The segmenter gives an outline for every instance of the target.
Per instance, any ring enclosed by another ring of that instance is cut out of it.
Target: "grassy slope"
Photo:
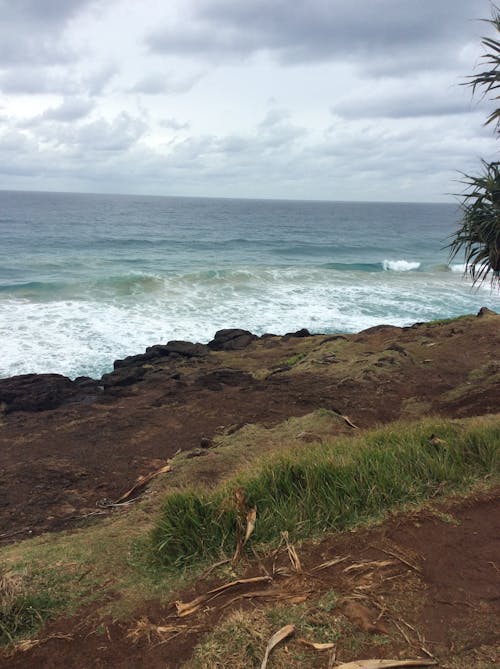
[[[197,576],[207,559],[233,553],[246,506],[257,505],[257,525],[252,541],[271,546],[285,529],[295,538],[312,536],[323,529],[336,530],[369,520],[402,503],[422,501],[432,495],[467,489],[486,477],[493,483],[498,475],[500,434],[498,415],[463,421],[422,421],[411,424],[402,423],[355,437],[326,441],[326,436],[338,426],[339,416],[321,410],[300,419],[292,419],[270,430],[252,425],[222,440],[216,451],[222,482],[215,486],[210,478],[195,491],[188,487],[188,481],[199,480],[196,470],[206,468],[208,458],[188,460],[179,456],[171,474],[167,474],[146,499],[131,510],[80,530],[37,538],[0,549],[3,594],[0,637],[3,642],[32,635],[41,622],[52,615],[73,612],[77,607],[93,602],[103,614],[112,611],[114,616],[129,616],[148,592],[148,598],[170,599],[173,591]],[[314,426],[317,443],[305,443],[298,437]],[[234,505],[234,490],[244,489],[245,508]],[[434,432],[445,442],[432,446],[427,439]],[[280,454],[264,458],[263,451],[271,445]],[[163,498],[163,511],[157,511]],[[243,473],[238,473],[241,460]]]

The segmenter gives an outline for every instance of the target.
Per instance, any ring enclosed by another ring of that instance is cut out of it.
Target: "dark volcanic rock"
[[[488,309],[490,308],[485,307],[481,307],[477,315],[477,317],[482,317],[490,315],[498,315],[495,311]]]
[[[102,375],[101,382],[105,389],[115,387],[129,386],[139,381],[143,378],[147,371],[145,367],[138,366],[134,367],[126,367],[117,369],[113,372]]]
[[[301,338],[308,337],[312,336],[308,329],[304,328],[301,329],[295,332],[291,332],[284,335],[284,338]]]
[[[174,353],[184,357],[203,357],[209,354],[209,350],[207,346],[203,344],[184,341],[169,341],[166,346],[166,347],[170,354]]]
[[[216,332],[214,339],[207,344],[208,348],[215,351],[241,350],[247,347],[250,343],[258,338],[257,336],[246,330],[240,329],[224,329]]]
[[[153,354],[158,357],[163,356],[175,355],[189,358],[196,357],[203,357],[209,354],[209,348],[204,344],[188,342],[189,341],[173,341],[170,341],[166,344],[161,344],[155,345],[146,349],[146,354]]]
[[[3,406],[5,411],[42,411],[55,408],[67,400],[73,399],[77,392],[77,386],[68,378],[58,374],[26,374],[0,380],[0,402]]]
[[[127,358],[115,360],[113,365],[115,370],[124,368],[129,367],[134,367],[139,366],[155,358],[159,358],[159,354],[153,351],[148,350],[146,353],[125,357]]]
[[[206,356],[209,352],[208,346],[198,343],[193,343],[185,341],[170,341],[166,344],[157,344],[147,348],[145,353],[126,357],[123,359],[114,360],[114,370],[139,367],[144,364],[160,358],[170,356],[173,358],[178,358],[185,357],[189,358]]]

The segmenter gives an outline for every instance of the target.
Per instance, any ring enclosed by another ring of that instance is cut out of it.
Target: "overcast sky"
[[[460,189],[459,172],[478,172],[480,158],[492,159],[498,149],[491,128],[483,127],[489,105],[472,97],[470,88],[459,85],[480,66],[480,37],[491,33],[491,27],[477,19],[491,17],[490,0],[159,0],[0,0],[0,189],[15,189],[231,197],[346,200],[447,201]]]

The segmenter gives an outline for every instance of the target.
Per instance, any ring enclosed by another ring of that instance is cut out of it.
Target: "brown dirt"
[[[241,351],[219,351],[200,358],[167,358],[144,365],[141,379],[125,387],[112,387],[46,411],[15,411],[0,413],[0,544],[81,524],[81,518],[95,513],[100,500],[117,500],[140,476],[152,472],[178,451],[190,451],[230,426],[256,423],[271,426],[293,416],[300,416],[322,407],[346,415],[361,429],[400,418],[411,419],[432,415],[458,418],[500,412],[500,315],[485,315],[442,324],[422,324],[403,329],[384,326],[346,337],[262,338]],[[449,523],[450,517],[428,512],[394,518],[377,528],[349,533],[299,550],[305,573],[275,579],[267,588],[287,596],[306,591],[312,608],[326,588],[361,601],[379,613],[389,633],[383,648],[366,638],[356,650],[341,638],[337,649],[342,662],[362,656],[423,656],[427,650],[441,659],[441,667],[500,667],[498,625],[500,610],[500,493],[473,500],[449,510],[457,523]],[[242,590],[215,599],[208,609],[180,622],[188,626],[170,641],[155,635],[154,625],[179,624],[174,609],[151,601],[126,622],[104,621],[90,608],[69,619],[48,624],[34,648],[14,656],[0,655],[0,668],[32,667],[49,668],[180,667],[204,633],[236,607],[264,606],[266,597],[231,600]],[[135,642],[126,635],[141,618],[151,623],[150,637]],[[346,560],[313,576],[310,570],[334,555],[346,556]],[[387,559],[395,562],[386,568],[363,568],[360,563]],[[185,602],[214,584],[200,581],[196,591],[179,595]],[[263,559],[260,567],[272,572],[272,563]],[[289,567],[285,553],[276,562]],[[261,573],[254,564],[246,575]]]
[[[211,438],[219,427],[247,423],[276,424],[291,416],[300,416],[321,407],[341,412],[362,428],[400,418],[417,418],[428,414],[461,417],[500,411],[500,364],[496,358],[500,345],[500,315],[467,318],[441,325],[424,324],[402,329],[384,325],[349,337],[263,338],[242,351],[217,352],[202,358],[168,360],[146,366],[145,378],[130,386],[111,388],[86,401],[68,403],[48,411],[17,411],[0,415],[0,451],[3,460],[0,475],[0,543],[72,526],[80,517],[95,513],[101,499],[115,500],[133,484],[137,477],[152,471],[177,452],[198,448],[203,437]],[[306,356],[290,368],[283,363],[298,354]]]
[[[303,594],[312,617],[317,610],[318,599],[332,589],[340,598],[332,613],[332,629],[342,623],[343,634],[337,644],[337,656],[342,662],[367,657],[427,657],[429,653],[439,660],[439,667],[500,667],[500,562],[500,489],[488,495],[406,515],[399,514],[378,526],[327,538],[318,545],[296,546],[303,572],[294,574],[285,550],[249,566],[245,577],[275,573],[269,583],[233,588],[185,618],[178,618],[174,605],[145,604],[128,623],[96,620],[89,610],[72,619],[55,622],[47,626],[37,645],[27,651],[0,657],[0,668],[87,669],[102,667],[119,668],[177,669],[189,658],[196,643],[224,617],[234,610],[247,608],[258,609],[276,601],[293,602]],[[349,628],[349,603],[353,601],[373,612],[378,632],[388,631],[381,646],[378,638],[362,632],[354,621]],[[187,603],[220,583],[211,580],[199,580],[195,588],[178,594],[178,598]],[[132,639],[129,635],[140,620],[149,623],[149,632]],[[176,626],[181,630],[174,634],[156,635],[155,626]],[[326,659],[312,656],[310,667],[326,667]],[[317,567],[335,558],[342,560],[333,566],[321,569]]]

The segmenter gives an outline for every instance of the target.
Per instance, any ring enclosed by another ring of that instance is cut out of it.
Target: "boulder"
[[[126,367],[117,369],[114,371],[103,375],[100,382],[105,389],[116,387],[122,387],[132,385],[142,379],[147,372],[147,368],[140,366],[136,366],[134,367]]]
[[[288,333],[284,335],[284,338],[301,338],[308,337],[312,336],[308,329],[304,328],[301,329],[297,331]]]
[[[490,309],[486,307],[481,307],[477,315],[477,317],[482,317],[487,316],[498,315],[497,313]]]
[[[257,336],[246,330],[240,329],[224,329],[216,332],[213,340],[208,343],[208,348],[215,351],[221,351],[240,350],[246,348],[250,343],[258,338]]]
[[[78,385],[65,376],[57,374],[25,374],[4,379],[0,379],[0,404],[5,412],[18,411],[42,411],[56,408],[66,401],[73,399],[78,391]]]
[[[140,366],[145,363],[155,358],[160,357],[158,353],[154,351],[147,350],[144,354],[133,355],[122,359],[115,360],[113,364],[114,370],[121,369],[127,367],[133,367]]]
[[[166,348],[170,355],[174,353],[181,356],[189,358],[196,357],[203,357],[209,354],[209,350],[207,346],[203,344],[184,341],[169,341],[166,346]]]

